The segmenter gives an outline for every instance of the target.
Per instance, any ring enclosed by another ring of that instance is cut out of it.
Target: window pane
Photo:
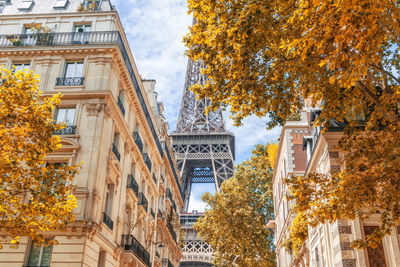
[[[70,108],[72,109],[68,109],[67,112],[66,117],[64,122],[68,125],[73,125],[74,120],[75,110],[74,108]]]
[[[33,3],[33,1],[25,1],[21,2],[21,3],[18,9],[22,9],[25,10],[30,9]]]
[[[76,77],[74,76],[75,72],[75,63],[67,63],[65,77]]]
[[[40,266],[50,266],[50,263],[52,251],[52,245],[45,246],[44,244],[43,248],[43,252],[41,260]]]
[[[57,117],[56,122],[57,123],[64,122],[64,119],[66,115],[67,111],[66,109],[58,109]]]
[[[83,71],[83,63],[76,63],[75,76],[73,77],[82,77]]]
[[[28,263],[29,266],[35,266],[39,265],[40,249],[42,247],[38,246],[32,245],[30,251],[30,253]]]
[[[28,64],[15,64],[15,71],[29,71],[30,67],[30,66],[29,62]]]
[[[65,8],[66,4],[67,4],[67,0],[57,0],[54,6],[56,8]]]

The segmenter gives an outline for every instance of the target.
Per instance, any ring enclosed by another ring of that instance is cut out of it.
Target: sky
[[[188,28],[192,22],[192,17],[187,12],[187,0],[111,0],[112,4],[116,6],[138,69],[142,78],[156,79],[156,90],[158,94],[158,100],[164,103],[164,115],[170,127],[170,131],[174,131],[179,111],[184,85],[187,59],[184,55],[185,47],[182,41],[183,37],[189,32]],[[271,131],[266,131],[266,119],[253,116],[246,119],[241,127],[234,127],[228,113],[224,112],[227,130],[235,134],[236,144],[236,164],[248,159],[251,155],[251,150],[258,144],[264,144],[278,139],[281,130],[277,127]],[[205,206],[200,199],[201,195],[205,192],[215,192],[214,185],[210,184],[195,184],[192,188],[192,193],[189,205],[189,210],[203,211]]]

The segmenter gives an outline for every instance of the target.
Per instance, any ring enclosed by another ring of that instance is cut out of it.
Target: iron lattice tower
[[[195,95],[190,89],[191,86],[197,84],[205,84],[208,80],[207,76],[201,73],[201,69],[205,67],[203,61],[194,61],[189,58],[187,67],[185,83],[179,116],[177,124],[176,131],[171,135],[173,139],[173,147],[175,152],[176,160],[183,182],[184,198],[184,206],[181,217],[181,224],[185,232],[183,255],[181,266],[189,267],[198,266],[211,266],[212,254],[212,249],[197,236],[193,227],[193,218],[198,218],[201,214],[196,214],[188,213],[189,201],[193,183],[214,183],[217,191],[222,182],[232,176],[234,171],[235,142],[234,135],[226,130],[225,124],[221,110],[211,111],[206,114],[206,109],[210,104],[210,99],[197,100]]]

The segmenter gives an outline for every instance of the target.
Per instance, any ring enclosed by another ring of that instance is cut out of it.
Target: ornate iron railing
[[[172,194],[171,189],[167,188],[166,191],[166,196],[170,201],[172,205],[173,199],[173,198]]]
[[[139,201],[138,205],[142,205],[144,208],[147,213],[148,207],[148,202],[146,198],[143,193],[144,192],[140,192],[139,195]]]
[[[128,179],[127,188],[133,189],[132,190],[138,198],[139,192],[139,187],[137,183],[132,174],[130,174],[128,175]]]
[[[121,244],[124,250],[128,251],[132,251],[145,265],[149,267],[151,265],[150,260],[150,255],[147,251],[133,235],[123,235],[122,238],[122,244]]]
[[[143,148],[143,143],[141,139],[140,134],[137,132],[133,132],[133,136],[134,140],[140,151],[142,154]]]
[[[74,125],[67,125],[65,128],[58,130],[57,130],[53,133],[56,135],[72,135],[76,133],[76,126]]]
[[[146,104],[138,82],[131,62],[128,53],[121,36],[118,31],[97,31],[95,32],[75,32],[53,33],[16,34],[0,35],[0,47],[34,46],[57,46],[80,45],[90,45],[113,44],[117,44],[119,47],[124,61],[134,86],[146,119],[148,123],[157,147],[162,158],[163,155],[163,150]]]
[[[167,220],[167,227],[175,243],[177,240],[177,236],[175,231],[170,221]]]
[[[151,172],[152,164],[150,158],[147,153],[143,153],[142,156],[143,154],[143,159],[151,174]]]
[[[174,164],[171,156],[167,145],[165,145],[165,149],[169,163],[171,168],[177,185],[181,196],[183,200],[183,194],[180,183],[178,177],[178,176],[174,167]]]
[[[109,229],[113,230],[113,222],[111,218],[104,212],[103,215],[103,221],[107,226]]]
[[[125,116],[125,109],[123,105],[122,101],[119,96],[118,98],[117,102],[118,100],[118,105],[120,109],[123,116]]]
[[[120,160],[120,154],[116,145],[113,143],[112,146],[112,151],[118,160],[119,162]]]
[[[56,86],[80,86],[84,84],[84,77],[61,77],[56,79]]]

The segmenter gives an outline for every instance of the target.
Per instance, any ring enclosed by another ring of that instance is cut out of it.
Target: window
[[[24,10],[26,11],[31,9],[34,3],[34,1],[32,0],[23,0],[18,8],[20,10]]]
[[[106,214],[111,217],[112,212],[112,208],[114,192],[114,185],[112,184],[108,184],[107,189],[106,196],[105,213]]]
[[[34,245],[36,244],[32,244],[30,248],[28,261],[27,264],[29,266],[38,266],[36,267],[45,266],[50,266],[50,262],[52,253],[52,245],[40,244]]]
[[[101,4],[101,0],[84,0],[83,2],[83,6],[91,10],[91,11],[95,11],[98,10]],[[93,9],[92,7],[93,1],[95,5]]]
[[[70,62],[66,64],[65,73],[64,77],[82,77],[83,75],[83,62]]]
[[[105,266],[106,256],[106,252],[102,250],[101,252],[100,250],[98,261],[98,267],[103,267]]]
[[[91,25],[89,24],[83,24],[81,25],[75,25],[74,32],[90,32],[91,30]]]
[[[54,7],[55,8],[65,8],[68,2],[68,0],[56,0]]]
[[[20,64],[14,64],[15,68],[15,71],[29,71],[30,69],[30,63],[22,63]]]
[[[61,108],[57,110],[56,117],[56,123],[60,123],[62,122],[68,125],[72,125],[74,124],[75,108]]]
[[[0,14],[4,8],[6,4],[6,0],[0,0]]]

